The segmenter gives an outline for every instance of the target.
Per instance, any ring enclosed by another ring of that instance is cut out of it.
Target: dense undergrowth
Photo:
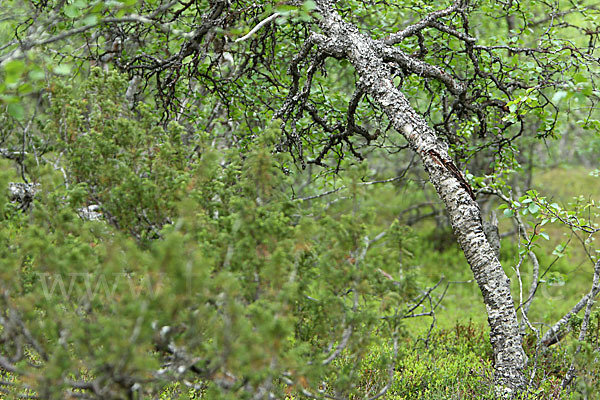
[[[403,347],[394,375],[395,379],[386,398],[395,399],[496,399],[492,384],[493,360],[487,332],[485,309],[480,300],[481,294],[473,280],[468,266],[449,229],[440,227],[430,219],[412,227],[411,233],[417,236],[408,242],[406,262],[420,288],[430,288],[442,279],[445,285],[433,293],[440,296],[441,301],[435,314],[434,329],[430,331],[432,318],[424,317],[407,322],[406,329],[411,332]],[[525,338],[525,347],[529,360],[527,376],[532,385],[524,398],[541,399],[592,399],[600,397],[600,363],[596,354],[600,344],[600,311],[595,311],[592,315],[587,341],[583,352],[577,355],[576,362],[580,378],[570,391],[562,390],[561,384],[573,357],[582,317],[574,317],[571,325],[573,330],[562,344],[543,351],[535,347],[536,335],[530,332]],[[583,266],[588,256],[578,244],[569,243],[570,231],[557,224],[546,227],[550,240],[541,242],[535,251],[545,275],[529,314],[530,320],[540,324],[551,324],[561,317],[588,291],[593,271]],[[600,199],[600,187],[586,168],[565,166],[546,170],[541,169],[535,173],[533,186],[561,204],[577,201],[581,196],[591,199]],[[401,209],[415,203],[427,201],[427,189],[415,195],[394,198],[395,188],[378,187],[370,197],[394,205],[380,209],[379,219],[393,218],[384,214],[399,204]],[[511,279],[514,294],[517,299],[519,289],[514,268],[519,259],[519,251],[523,245],[514,234],[503,239],[500,253],[502,264]],[[367,362],[364,367],[362,385],[368,388],[377,369]],[[531,267],[530,260],[525,259],[521,267],[524,287],[529,288]],[[509,219],[501,216],[500,229],[505,232],[514,229]],[[566,177],[577,184],[563,185]],[[565,249],[559,252],[554,251],[559,244]],[[374,354],[382,350],[373,349]],[[446,283],[447,291],[443,292]]]
[[[426,341],[422,338],[406,342],[394,374],[395,380],[385,398],[396,399],[492,399],[498,398],[494,392],[492,375],[493,371],[492,361],[493,357],[485,326],[469,322],[458,322],[451,328],[434,330]],[[596,369],[591,364],[585,365],[590,355],[580,357],[579,362],[582,368],[582,377],[572,392],[562,391],[561,382],[570,360],[569,349],[564,348],[537,354],[532,341],[527,341],[526,350],[531,362],[527,371],[531,384],[528,392],[521,397],[529,399],[595,399],[600,388]],[[367,386],[371,383],[373,365],[367,361],[364,366],[364,379],[361,384]],[[598,329],[598,313],[593,326]]]
[[[248,148],[219,151],[203,132],[189,136],[176,124],[161,126],[148,108],[133,112],[123,107],[124,79],[116,75],[105,76],[97,71],[80,90],[57,85],[42,133],[50,145],[43,162],[25,161],[42,190],[27,211],[5,197],[0,198],[2,305],[11,323],[3,326],[3,351],[16,360],[3,389],[6,395],[61,398],[75,382],[100,385],[102,398],[185,398],[246,399],[265,385],[282,397],[305,398],[309,392],[338,393],[352,400],[382,394],[385,399],[493,399],[492,359],[481,296],[465,260],[436,205],[431,189],[419,183],[418,174],[390,185],[364,184],[370,179],[388,178],[384,172],[370,170],[367,163],[358,166],[345,164],[335,179],[338,190],[334,195],[302,200],[294,191],[291,177],[281,172],[293,164],[289,157],[271,151],[279,130],[273,126]],[[577,356],[578,378],[572,392],[562,392],[559,384],[571,361],[578,324],[562,346],[540,354],[531,335],[526,339],[532,388],[527,397],[540,399],[589,398],[600,389],[597,373],[598,317],[595,313],[584,350]],[[532,307],[531,320],[552,324],[588,287],[590,274],[580,274],[572,265],[583,257],[574,249],[554,262],[549,279]],[[521,245],[513,236],[504,239],[500,257],[510,277]],[[80,208],[99,203],[104,217],[98,221],[81,220]],[[552,247],[561,233],[558,229],[539,251],[540,264],[550,265]],[[434,216],[415,222],[403,211],[418,203],[426,203],[424,212]],[[306,187],[305,196],[321,193],[336,187],[319,181]],[[6,161],[0,186],[18,178]],[[10,338],[23,334],[26,325],[28,343],[11,344]]]

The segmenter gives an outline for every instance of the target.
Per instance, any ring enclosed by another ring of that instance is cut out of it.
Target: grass
[[[412,243],[412,257],[408,262],[417,269],[417,278],[421,287],[430,287],[443,276],[447,282],[461,282],[451,284],[436,313],[436,327],[427,346],[423,347],[421,339],[426,336],[432,318],[424,318],[409,321],[406,326],[412,337],[411,345],[416,351],[404,350],[396,374],[396,381],[385,398],[392,399],[445,399],[496,398],[490,392],[492,361],[488,338],[487,317],[478,287],[472,280],[472,275],[463,254],[455,243],[450,230],[441,230],[430,223],[425,223],[417,230],[419,238]],[[535,250],[542,273],[548,269],[530,310],[530,319],[547,325],[556,322],[589,290],[592,278],[592,266],[580,243],[574,237],[564,256],[558,258],[551,254],[557,245],[566,243],[571,235],[567,228],[559,224],[552,224],[544,227],[551,240],[539,240],[540,247]],[[544,354],[535,355],[535,338],[532,334],[526,342],[526,350],[531,360],[529,374],[536,368],[534,383],[536,389],[529,394],[529,398],[546,399],[590,399],[599,398],[598,359],[591,348],[586,359],[584,354],[578,356],[581,377],[571,394],[561,391],[560,384],[572,359],[575,333],[560,347],[556,347]],[[586,200],[600,201],[600,182],[583,167],[562,167],[534,174],[534,187],[542,195],[566,207],[573,197],[583,196]],[[513,236],[502,240],[501,261],[511,280],[514,298],[518,299],[519,288],[514,267],[519,262],[519,241]],[[526,258],[521,268],[525,294],[529,289],[532,265]],[[510,221],[502,216],[501,231],[512,229]],[[433,294],[441,295],[443,286]],[[589,333],[592,342],[595,333]],[[599,330],[597,321],[594,329]],[[369,376],[367,367],[365,377]]]

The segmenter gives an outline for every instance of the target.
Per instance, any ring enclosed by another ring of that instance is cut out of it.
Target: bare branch
[[[594,293],[600,292],[600,260],[598,260],[594,267],[594,274],[592,286],[590,292],[590,296],[587,300],[585,314],[582,322],[578,339],[579,342],[575,351],[571,365],[562,382],[561,387],[566,388],[571,382],[575,375],[575,358],[581,350],[582,344],[586,337],[593,304],[594,304]]]
[[[582,298],[577,304],[558,321],[545,333],[540,341],[542,345],[548,347],[562,340],[569,331],[568,324],[572,317],[581,311],[589,302],[594,300],[596,296],[600,293],[600,286],[594,283],[590,291],[585,295]],[[594,272],[594,281],[596,280],[596,276],[600,267],[600,261],[595,263]]]
[[[462,2],[459,0],[454,2],[454,4],[448,8],[430,13],[417,23],[409,26],[401,31],[390,35],[383,40],[386,45],[394,45],[402,42],[405,38],[413,35],[427,27],[432,25],[437,19],[447,16],[459,10]]]
[[[389,62],[392,61],[396,63],[408,72],[413,73],[419,76],[431,78],[441,81],[448,89],[453,94],[458,95],[464,93],[466,89],[463,83],[458,81],[450,75],[438,67],[411,57],[399,49],[391,47],[384,47],[382,50],[384,60]]]
[[[271,15],[260,22],[251,30],[245,35],[235,40],[235,44],[246,40],[252,36],[255,33],[262,27],[275,19],[281,15],[280,13],[276,12]]]

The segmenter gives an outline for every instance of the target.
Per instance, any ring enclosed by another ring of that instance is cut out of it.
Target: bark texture
[[[526,363],[526,356],[523,350],[517,317],[510,290],[510,282],[484,233],[480,209],[468,184],[449,156],[446,147],[437,137],[421,116],[416,113],[405,96],[394,86],[387,61],[398,57],[399,50],[388,45],[382,41],[377,41],[359,32],[356,26],[343,21],[329,0],[317,0],[322,18],[320,23],[323,33],[311,35],[309,45],[317,45],[320,52],[328,56],[346,59],[351,62],[360,78],[358,83],[359,89],[371,96],[376,103],[383,108],[395,129],[405,137],[413,150],[419,154],[433,184],[448,211],[453,229],[482,293],[488,316],[491,342],[494,351],[496,383],[505,391],[516,391],[525,387],[523,369]],[[436,68],[423,63],[423,75],[429,76],[444,74]],[[458,90],[454,83],[452,90]]]

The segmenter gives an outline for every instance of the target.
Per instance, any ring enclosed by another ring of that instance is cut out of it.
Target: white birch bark
[[[338,58],[345,58],[351,62],[360,78],[358,84],[386,113],[396,130],[406,138],[412,149],[419,154],[431,181],[448,211],[453,229],[482,293],[487,312],[495,364],[495,379],[498,387],[508,391],[516,391],[525,387],[525,381],[523,371],[527,358],[523,350],[517,317],[511,293],[509,280],[484,234],[480,209],[473,197],[471,189],[454,165],[445,148],[421,116],[417,114],[405,96],[393,85],[389,68],[385,61],[398,53],[396,49],[360,33],[355,25],[344,22],[328,0],[317,0],[322,18],[319,22],[324,34],[313,34],[309,40],[327,55]],[[440,71],[436,68],[435,74],[439,75]],[[427,68],[426,64],[420,67]]]

